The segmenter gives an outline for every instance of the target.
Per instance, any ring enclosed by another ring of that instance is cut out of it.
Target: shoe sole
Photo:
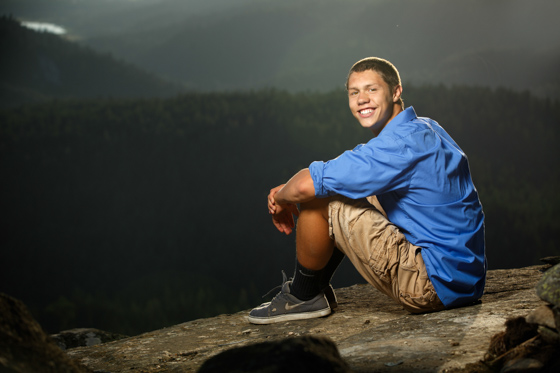
[[[334,311],[338,306],[338,304],[336,296],[334,292],[334,289],[329,285],[328,287],[323,290],[323,291],[331,309],[332,310]]]
[[[268,324],[297,320],[302,320],[323,317],[329,315],[331,312],[331,308],[329,307],[324,309],[316,311],[310,312],[298,313],[284,314],[276,316],[263,318],[251,316],[248,316],[248,320],[250,323],[263,325]]]
[[[338,302],[334,293],[334,290],[330,289],[326,289],[322,291],[325,293],[325,298],[327,298],[327,302],[329,302],[329,305],[333,311],[338,307]]]

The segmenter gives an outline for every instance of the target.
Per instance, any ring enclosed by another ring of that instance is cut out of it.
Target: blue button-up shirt
[[[466,155],[440,125],[428,118],[418,118],[413,108],[409,107],[389,122],[377,137],[327,162],[317,161],[309,166],[317,198],[338,194],[354,199],[376,195],[391,222],[397,225],[411,243],[422,248],[421,252],[429,276],[440,299],[446,307],[461,306],[482,297],[486,274],[484,231],[484,216],[477,192],[472,181]]]

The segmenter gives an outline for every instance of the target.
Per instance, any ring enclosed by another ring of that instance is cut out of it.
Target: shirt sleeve
[[[410,176],[408,172],[412,163],[411,154],[404,149],[395,141],[389,138],[382,139],[378,137],[365,144],[345,152],[335,159],[326,162],[320,161],[313,162],[309,167],[310,173],[314,183],[316,197],[320,198],[338,194],[354,199],[380,194],[406,187]]]

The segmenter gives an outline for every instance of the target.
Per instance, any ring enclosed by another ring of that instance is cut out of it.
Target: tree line
[[[0,217],[4,233],[0,237],[0,291],[22,299],[48,331],[55,332],[73,327],[93,327],[132,335],[189,320],[247,309],[258,304],[262,294],[280,282],[282,268],[290,275],[294,264],[294,238],[278,234],[270,222],[265,201],[268,191],[314,160],[328,160],[370,138],[370,133],[357,125],[348,110],[345,91],[291,93],[272,89],[246,92],[188,93],[165,99],[135,99],[61,100],[0,111]],[[467,153],[486,216],[487,252],[490,268],[509,268],[537,264],[541,257],[560,254],[554,238],[560,227],[558,151],[560,102],[536,98],[528,93],[475,87],[405,86],[405,105],[413,105],[419,116],[428,116],[439,122]],[[347,286],[362,280],[347,263],[335,277],[334,286]]]

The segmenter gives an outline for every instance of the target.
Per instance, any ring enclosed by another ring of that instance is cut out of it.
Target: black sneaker
[[[283,273],[283,283],[280,292],[273,298],[271,302],[263,303],[258,307],[253,309],[249,314],[248,321],[254,324],[268,324],[294,320],[298,320],[322,317],[331,314],[331,308],[323,291],[312,299],[306,301],[302,301],[290,294],[290,289],[291,281],[287,280],[285,273]]]

